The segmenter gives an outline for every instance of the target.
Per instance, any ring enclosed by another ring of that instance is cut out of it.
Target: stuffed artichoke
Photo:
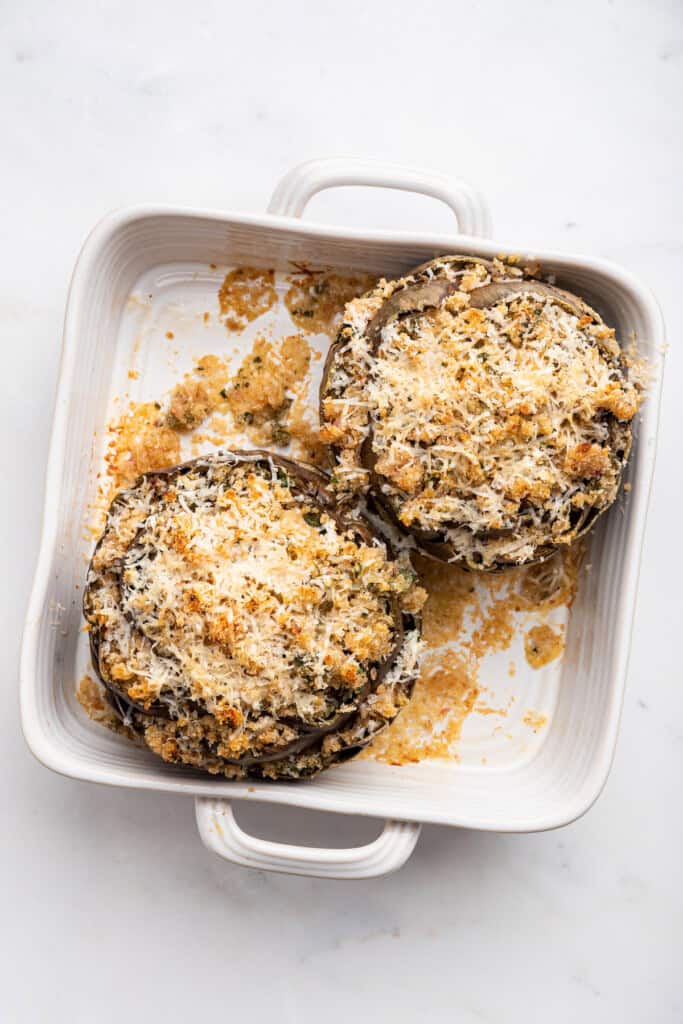
[[[410,698],[420,652],[419,612],[424,596],[409,567],[396,559],[365,521],[340,517],[322,472],[266,452],[226,452],[146,475],[115,498],[90,566],[84,600],[93,664],[116,712],[163,759],[228,777],[303,778],[354,755],[391,721]]]
[[[468,256],[444,256],[414,269],[398,281],[380,281],[374,290],[347,305],[342,327],[330,352],[323,377],[320,406],[323,439],[331,446],[335,463],[333,482],[339,498],[351,501],[369,491],[383,513],[430,555],[471,568],[490,570],[540,561],[586,532],[615,499],[631,443],[631,422],[641,401],[638,386],[629,380],[627,361],[610,327],[581,299],[512,264]]]

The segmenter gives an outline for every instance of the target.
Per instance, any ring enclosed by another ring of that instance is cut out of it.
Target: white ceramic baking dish
[[[393,276],[442,252],[464,252],[487,256],[520,251],[514,245],[491,241],[487,207],[474,190],[462,182],[427,173],[363,162],[327,160],[296,167],[277,187],[265,216],[144,205],[109,215],[97,226],[84,245],[75,270],[68,301],[61,369],[48,467],[42,544],[25,627],[21,666],[21,708],[24,733],[34,755],[49,768],[68,776],[106,784],[195,795],[198,828],[205,845],[229,860],[253,867],[319,876],[357,878],[383,874],[399,867],[412,854],[422,821],[487,830],[528,832],[563,826],[586,811],[604,786],[614,751],[628,660],[643,536],[655,454],[662,370],[663,323],[653,295],[629,273],[604,261],[550,252],[530,253],[566,287],[586,297],[627,340],[633,335],[652,366],[652,378],[628,469],[631,490],[626,500],[601,521],[591,541],[591,570],[583,580],[568,623],[566,653],[554,678],[550,728],[524,755],[432,762],[396,767],[365,760],[338,767],[309,782],[269,784],[219,781],[170,765],[90,722],[75,701],[74,690],[86,658],[80,619],[80,596],[90,544],[84,537],[104,429],[125,360],[140,343],[125,326],[131,296],[153,278],[175,288],[173,309],[183,320],[183,287],[193,285],[210,264],[290,268],[293,261]],[[317,191],[339,185],[370,185],[419,192],[449,204],[457,220],[457,233],[434,235],[345,228],[300,221],[306,203]],[[377,841],[355,849],[322,850],[267,842],[243,832],[229,807],[232,800],[252,800],[388,819]],[[157,372],[149,352],[137,352],[143,378]]]

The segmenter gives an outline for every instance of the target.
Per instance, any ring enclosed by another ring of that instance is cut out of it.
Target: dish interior
[[[124,411],[128,402],[157,400],[207,351],[231,358],[234,369],[264,327],[277,337],[297,330],[280,300],[266,319],[253,321],[241,334],[229,334],[217,314],[217,293],[227,271],[238,264],[277,269],[276,288],[281,299],[294,261],[343,271],[394,275],[445,250],[495,255],[499,247],[469,239],[361,241],[325,233],[209,217],[160,215],[122,218],[91,239],[76,274],[67,318],[66,387],[57,400],[65,426],[65,450],[51,568],[41,624],[36,709],[46,737],[39,753],[52,767],[71,775],[114,784],[293,803],[307,807],[482,827],[526,830],[560,824],[584,810],[600,789],[609,765],[618,716],[642,519],[650,469],[646,455],[655,427],[654,399],[644,407],[626,477],[634,489],[601,521],[591,539],[574,606],[553,610],[545,620],[564,629],[564,657],[536,670],[525,661],[522,629],[517,629],[510,649],[486,655],[481,663],[482,704],[495,713],[475,711],[466,716],[455,758],[395,766],[365,758],[331,770],[307,784],[229,783],[165,763],[87,719],[75,696],[76,683],[89,669],[87,636],[81,629],[80,599],[93,539],[90,527],[109,421]],[[577,264],[543,261],[544,269],[591,302],[624,340],[635,334],[642,352],[655,360],[655,323],[640,304],[609,272],[594,273]],[[312,362],[311,399],[314,403],[323,359]],[[323,354],[330,344],[326,335],[308,335],[310,345]],[[187,443],[183,456],[218,450],[209,441],[194,449]]]

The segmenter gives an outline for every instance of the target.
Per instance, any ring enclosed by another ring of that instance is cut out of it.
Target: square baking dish
[[[227,782],[168,764],[89,721],[75,699],[75,683],[85,669],[85,639],[81,631],[80,596],[91,544],[85,535],[112,395],[134,345],[128,314],[131,300],[148,281],[163,287],[181,320],[184,314],[183,287],[201,288],[203,267],[245,265],[290,270],[294,262],[393,276],[437,255],[452,252],[490,256],[520,251],[513,245],[490,241],[489,218],[483,199],[467,184],[427,173],[363,162],[322,160],[296,167],[276,189],[267,214],[254,216],[213,211],[141,206],[108,215],[90,234],[77,262],[68,299],[61,367],[47,477],[41,549],[24,632],[21,666],[21,713],[25,737],[34,755],[49,768],[75,778],[112,785],[195,795],[199,829],[205,844],[229,860],[254,867],[332,877],[369,877],[397,869],[413,851],[422,822],[498,831],[530,832],[562,826],[586,812],[606,781],[615,746],[628,660],[643,537],[655,455],[663,363],[664,327],[654,296],[629,273],[604,261],[540,251],[529,253],[562,286],[583,295],[626,340],[634,337],[651,367],[650,391],[639,418],[626,478],[632,486],[627,498],[599,523],[590,541],[590,563],[568,620],[565,654],[545,698],[552,706],[550,729],[523,755],[456,762],[430,761],[399,767],[362,760],[335,768],[310,781],[297,783]],[[435,235],[354,229],[301,222],[306,202],[318,191],[338,185],[370,185],[418,192],[447,202],[457,218],[458,233]],[[252,800],[389,819],[376,842],[355,849],[323,850],[272,843],[248,835],[236,824],[230,800]],[[137,359],[148,379],[159,371],[152,354],[140,351]]]

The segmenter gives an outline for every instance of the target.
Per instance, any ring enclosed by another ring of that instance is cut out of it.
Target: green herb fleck
[[[291,440],[291,436],[290,432],[280,425],[274,425],[271,434],[272,442],[279,446],[285,446],[289,444]]]

